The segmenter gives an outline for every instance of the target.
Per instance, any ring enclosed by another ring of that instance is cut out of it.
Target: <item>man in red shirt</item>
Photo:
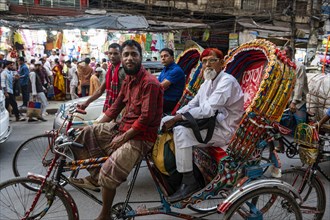
[[[72,183],[92,190],[96,188],[100,185],[102,188],[102,194],[103,204],[101,212],[96,220],[102,220],[109,219],[113,200],[118,186],[125,181],[128,175],[133,168],[152,148],[157,137],[157,133],[161,120],[163,108],[163,90],[156,77],[147,72],[142,65],[142,50],[140,44],[133,40],[128,40],[123,43],[121,52],[122,58],[122,64],[126,74],[126,78],[123,82],[121,89],[117,98],[111,107],[105,111],[105,115],[97,125],[85,127],[81,134],[77,137],[76,142],[80,143],[84,143],[84,148],[72,148],[77,159],[86,159],[92,157],[110,156],[100,169],[89,169],[90,176],[80,179],[71,179]],[[124,108],[126,109],[119,124],[113,122]]]

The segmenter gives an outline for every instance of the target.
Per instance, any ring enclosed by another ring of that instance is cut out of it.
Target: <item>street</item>
[[[13,177],[13,174],[11,164],[13,155],[18,145],[27,139],[38,134],[42,134],[46,130],[51,130],[54,116],[50,115],[46,117],[48,121],[46,122],[35,122],[31,123],[25,122],[11,122],[13,128],[13,132],[7,142],[0,145],[0,182],[2,182]],[[147,169],[143,163],[136,181],[131,199],[134,202],[142,200],[159,201],[159,197],[153,182]],[[84,220],[94,219],[98,214],[101,208],[101,206],[79,193],[69,185],[65,187],[74,199],[78,207],[80,218]],[[128,181],[121,185],[117,191],[117,195],[113,204],[124,201],[128,187]],[[282,163],[284,168],[292,164],[298,164],[301,162],[296,159],[289,159],[281,155]],[[147,216],[136,218],[137,219],[174,219],[173,217],[161,215],[156,215],[154,216]],[[330,183],[323,177],[321,178],[324,185],[328,200],[330,197]],[[211,219],[221,219],[221,215],[215,214],[204,218]],[[144,203],[147,207],[160,205],[154,201],[153,203]],[[329,219],[329,206],[328,204],[324,219]],[[134,203],[130,205],[135,208],[142,204]],[[181,212],[188,213],[194,213],[188,209],[185,209]],[[94,193],[98,198],[102,198],[100,193]],[[38,161],[31,161],[31,163],[35,163]],[[328,162],[327,167],[330,167]],[[81,172],[83,176],[85,174]],[[200,214],[195,216],[201,216]]]

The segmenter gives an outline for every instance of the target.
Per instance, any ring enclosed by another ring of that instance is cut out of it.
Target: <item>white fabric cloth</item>
[[[74,99],[76,99],[80,97],[76,94],[76,90],[77,86],[73,85],[70,85],[70,93],[72,101]]]
[[[46,115],[46,109],[48,105],[48,102],[44,92],[40,92],[38,93],[37,94],[37,100],[41,102],[42,106],[41,107],[42,116],[45,115]]]
[[[212,139],[205,145],[198,142],[193,133],[192,129],[181,126],[177,126],[173,128],[175,148],[176,148],[176,154],[177,170],[180,172],[187,172],[192,171],[192,152],[191,148],[194,146],[202,147],[209,146],[216,146],[225,148],[238,126],[244,112],[244,98],[243,93],[239,84],[233,76],[222,71],[214,80],[206,80],[201,86],[195,97],[184,107],[177,111],[177,114],[188,112],[196,119],[208,118],[214,115],[218,109],[218,113],[216,123]],[[202,130],[201,133],[202,138],[205,139],[208,130]],[[171,116],[163,118],[162,123],[163,123],[171,118]]]
[[[46,114],[46,109],[48,105],[48,102],[44,92],[37,92],[36,87],[36,74],[33,70],[32,72],[30,72],[29,76],[31,83],[32,95],[37,97],[37,101],[40,101],[42,105],[41,104],[41,109],[42,115]]]
[[[69,67],[68,74],[70,82],[70,86],[76,86],[77,88],[78,84],[79,79],[78,81],[77,69],[76,66],[72,66],[70,69]]]
[[[36,84],[36,74],[33,70],[32,72],[30,72],[29,76],[31,84],[32,94],[33,95],[37,95]]]
[[[43,66],[46,70],[48,76],[52,76],[53,75],[51,66],[49,62],[49,61],[46,60]]]

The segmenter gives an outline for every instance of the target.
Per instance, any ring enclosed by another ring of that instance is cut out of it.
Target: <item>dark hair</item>
[[[19,57],[19,61],[24,62],[25,62],[25,58],[21,56]]]
[[[102,61],[103,63],[107,61],[106,60],[105,58],[102,58]]]
[[[71,64],[71,62],[72,61],[69,60],[65,61],[65,63]]]
[[[113,43],[109,45],[108,50],[111,48],[116,49],[118,48],[121,52],[121,46],[117,43]]]
[[[14,63],[14,62],[6,60],[4,64],[5,67],[13,63]]]
[[[139,52],[141,57],[142,57],[142,50],[141,46],[137,41],[133,40],[128,40],[126,41],[122,44],[121,53],[126,46],[135,47],[137,48]]]
[[[60,63],[58,58],[55,58],[54,61],[57,65],[58,64]]]
[[[154,60],[157,61],[157,57],[153,57]]]
[[[77,59],[75,58],[73,58],[72,61],[73,62],[77,61]]]
[[[30,62],[32,64],[34,64],[36,60],[35,59],[31,59]]]
[[[294,54],[293,48],[291,46],[287,45],[283,48],[289,51],[287,52],[289,52],[291,56],[290,58],[291,60],[291,58]]]
[[[151,61],[151,59],[149,58],[147,59],[145,60],[147,61]]]
[[[174,57],[174,53],[172,49],[168,48],[164,48],[159,52],[162,53],[164,51],[168,52],[170,55],[170,56]]]
[[[87,57],[87,59],[86,57],[84,61],[87,65],[88,64],[91,62],[91,59]]]

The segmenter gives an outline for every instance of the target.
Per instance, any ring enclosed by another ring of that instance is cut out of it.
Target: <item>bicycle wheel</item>
[[[191,210],[200,213],[206,213],[216,211],[217,207],[226,197],[221,195],[217,195],[217,196],[212,197],[195,204],[191,204],[186,207],[190,209]]]
[[[300,206],[303,217],[305,219],[322,220],[326,207],[326,196],[323,185],[318,179],[314,178],[303,181],[306,170],[301,168],[295,168],[293,169],[286,170],[282,172],[282,180],[292,185],[300,194],[303,200],[303,202]]]
[[[30,172],[31,172],[45,176],[47,172],[49,166],[51,162],[54,157],[54,155],[48,148],[52,142],[53,134],[47,133],[46,134],[38,135],[27,140],[20,145],[17,149],[14,155],[12,163],[12,168],[15,176],[17,177],[21,176],[25,176]],[[65,181],[61,181],[60,185],[64,186],[66,183]],[[67,153],[71,158],[73,154],[71,151]],[[77,175],[78,173],[72,172],[69,176]],[[30,187],[31,190],[39,190],[36,188]],[[25,186],[29,187],[28,185]]]
[[[29,179],[25,177],[20,177],[12,179],[0,184],[0,219],[15,220],[23,218],[26,212],[30,209],[31,205],[34,201],[36,193],[28,189],[23,185],[35,185],[39,188],[42,181]],[[54,193],[54,198],[50,192],[42,193],[35,207],[31,212],[29,216],[32,219],[38,219],[42,216],[42,219],[66,219],[71,220],[79,218],[78,212],[74,203],[70,196],[66,196],[67,193],[61,189],[57,188]],[[46,186],[45,189],[50,188]],[[46,214],[43,217],[42,214]]]
[[[297,220],[301,220],[302,218],[299,206],[293,197],[289,194],[283,190],[276,188],[262,188],[251,192],[243,196],[236,201],[225,214],[223,219],[227,220],[232,219],[238,220],[239,219],[252,219],[275,220],[273,219],[290,220],[292,219]]]

